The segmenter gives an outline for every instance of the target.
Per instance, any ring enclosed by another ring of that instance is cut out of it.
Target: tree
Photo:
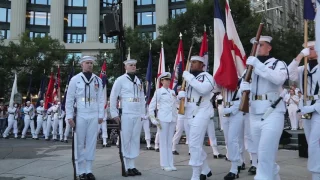
[[[0,76],[5,78],[0,81],[0,97],[6,97],[10,96],[10,90],[13,82],[14,72],[17,72],[18,76],[18,89],[21,94],[26,94],[29,82],[29,75],[32,71],[32,86],[31,93],[34,94],[38,93],[39,88],[41,79],[45,69],[46,74],[50,74],[51,68],[55,70],[57,64],[63,65],[66,61],[67,53],[64,46],[57,40],[53,39],[50,37],[37,37],[30,39],[28,35],[30,32],[26,32],[22,34],[18,43],[10,42],[7,46],[2,42],[0,45]],[[68,71],[63,71],[64,67],[62,65],[61,77],[65,77]]]

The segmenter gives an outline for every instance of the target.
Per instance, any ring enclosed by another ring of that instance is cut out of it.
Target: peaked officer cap
[[[169,72],[166,72],[162,73],[159,77],[159,79],[171,79],[171,73]]]

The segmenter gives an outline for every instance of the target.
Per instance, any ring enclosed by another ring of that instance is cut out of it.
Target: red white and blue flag
[[[156,89],[161,88],[161,84],[159,80],[158,79],[158,78],[161,74],[165,72],[165,61],[164,50],[163,46],[162,46],[159,59],[158,69],[157,78]]]
[[[181,38],[180,39],[178,49],[176,55],[176,57],[174,66],[172,76],[172,80],[169,87],[174,90],[176,91],[178,83],[179,78],[179,74],[182,74],[184,70],[184,56],[183,51],[184,53],[183,46],[183,42]]]

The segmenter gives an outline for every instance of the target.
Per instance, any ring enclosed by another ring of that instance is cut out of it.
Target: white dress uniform
[[[103,119],[104,113],[105,98],[103,98],[103,92],[102,81],[99,77],[92,73],[91,78],[88,80],[85,75],[81,72],[74,76],[70,81],[68,88],[66,100],[66,120],[73,119],[74,113],[74,104],[76,103],[77,108],[76,117],[76,121],[77,147],[76,151],[77,155],[77,175],[92,173],[92,163],[95,158],[95,154],[97,139],[97,135],[98,119]]]
[[[241,140],[239,139],[243,138],[243,131],[244,123],[243,112],[239,111],[240,102],[239,97],[240,99],[240,91],[236,90],[236,91],[223,90],[226,92],[222,94],[224,94],[225,104],[226,107],[223,110],[223,114],[225,117],[225,122],[224,120],[223,125],[224,133],[226,138],[225,142],[226,142],[228,149],[228,158],[231,162],[231,167],[230,172],[236,175],[238,174],[238,166],[241,166],[243,162],[240,151],[241,149]]]
[[[319,128],[320,130],[320,120],[319,85],[317,85],[319,82],[320,72],[319,67],[318,63],[311,71],[308,64],[308,79],[307,92],[303,92],[303,88],[301,88],[302,93],[307,93],[307,104],[304,108],[300,108],[303,115],[303,111],[309,113],[313,112],[310,120],[304,119],[304,130],[308,144],[308,152],[309,156],[308,161],[308,169],[312,174],[313,180],[320,179],[320,150],[319,145],[320,133]],[[303,87],[303,81],[304,67],[299,65],[294,59],[288,67],[290,74],[290,80],[294,81],[298,81],[300,86]],[[317,101],[312,106],[311,103],[312,98]],[[302,110],[305,108],[307,110]],[[302,105],[302,100],[301,103]]]
[[[245,164],[245,150],[247,151],[250,157],[250,160],[252,160],[251,154],[252,152],[252,147],[253,143],[251,134],[250,123],[249,114],[247,113],[243,115],[243,127],[240,132],[241,136],[239,140],[240,147],[241,159]]]
[[[299,98],[297,95],[292,95],[294,96],[289,96],[288,100],[287,101],[288,105],[289,104],[288,108],[288,112],[291,125],[292,130],[297,130],[298,126],[297,111],[298,110]],[[297,101],[297,105],[296,103]]]
[[[189,127],[188,120],[185,116],[185,115],[178,114],[177,118],[176,131],[173,137],[172,144],[172,151],[177,151],[177,145],[179,144],[183,131],[185,132],[186,138],[186,144],[188,144],[189,134]]]
[[[98,125],[98,131],[99,133],[101,128],[102,133],[103,145],[107,145],[108,132],[107,131],[107,123],[108,115],[107,108],[105,108],[104,111],[105,111],[104,114],[103,122],[102,123]]]
[[[257,167],[257,172],[254,178],[256,180],[276,180],[280,179],[279,172],[280,167],[275,163],[280,139],[284,125],[284,114],[286,110],[285,104],[282,100],[267,118],[262,121],[262,117],[269,107],[279,98],[282,91],[282,86],[288,76],[286,65],[283,61],[279,61],[274,58],[270,58],[263,63],[262,63],[255,57],[250,56],[247,61],[247,64],[252,63],[254,68],[251,78],[250,99],[250,106],[249,113],[251,133],[253,142],[252,157],[252,165]],[[247,82],[242,82],[240,87],[241,91],[245,88]],[[258,167],[256,166],[257,162],[257,158],[259,160]],[[263,40],[261,36],[260,41]]]
[[[54,105],[53,110],[54,115],[53,116],[53,139],[56,140],[57,140],[57,133],[59,133],[60,140],[61,142],[63,139],[63,118],[65,114],[65,113],[61,108],[61,106],[58,101],[58,104]],[[59,132],[57,131],[59,130]],[[59,129],[58,128],[59,126]]]
[[[49,140],[50,132],[51,129],[53,129],[53,106],[51,106],[47,111],[46,118],[45,118],[47,122],[46,128],[45,139],[45,140]]]
[[[31,130],[32,138],[35,138],[35,129],[33,119],[35,115],[33,111],[34,111],[34,108],[32,104],[28,107],[29,106],[25,106],[23,109],[25,115],[24,118],[24,128],[22,132],[22,138],[25,138],[25,136],[30,125]]]
[[[212,105],[211,100],[215,84],[213,80],[213,76],[206,72],[202,72],[195,77],[195,76],[184,70],[183,77],[187,83],[186,90],[186,98],[185,115],[189,118],[190,132],[189,139],[189,143],[190,159],[189,164],[193,169],[193,174],[191,180],[197,180],[200,178],[200,174],[207,175],[211,171],[208,165],[206,160],[207,154],[203,148],[203,144],[205,135],[210,119],[211,115],[214,114]],[[196,60],[204,62],[204,58],[197,56],[193,56],[190,60]],[[179,100],[181,97],[180,93],[184,91],[179,91]]]
[[[35,137],[38,138],[38,135],[40,131],[40,130],[42,126],[42,131],[44,135],[46,131],[46,127],[47,123],[44,119],[45,117],[45,111],[44,106],[39,106],[36,108],[37,118],[37,126],[35,134],[36,134]]]
[[[8,136],[8,134],[13,127],[13,132],[15,136],[16,139],[18,137],[17,133],[18,134],[17,122],[18,118],[18,109],[15,107],[9,107],[8,110],[9,115],[8,116],[8,126],[5,130],[3,134],[3,136],[4,138]]]
[[[177,102],[175,92],[169,88],[167,89],[163,87],[156,90],[152,99],[149,105],[149,112],[152,122],[155,117],[154,109],[158,109],[157,117],[160,121],[161,129],[159,129],[160,147],[160,164],[163,169],[167,171],[176,170],[175,166],[174,168],[172,149],[172,141],[175,129],[177,114],[177,108],[176,110]],[[166,72],[160,75],[159,78],[160,79],[165,76],[169,75],[171,77],[170,73]]]
[[[147,143],[147,147],[148,149],[151,148],[151,139],[150,126],[150,122],[148,116],[149,118],[148,112],[148,108],[146,108],[146,116],[147,117],[143,118],[142,125],[144,131],[146,143]]]
[[[140,137],[142,126],[142,120],[145,116],[145,99],[143,90],[141,82],[136,75],[132,80],[128,74],[124,74],[116,79],[111,91],[110,100],[110,111],[112,119],[119,116],[117,108],[118,97],[120,98],[120,102],[122,110],[121,121],[121,140],[122,150],[126,168],[126,170],[130,170],[135,168],[134,160],[138,157],[140,149]]]
[[[218,156],[220,154],[218,150],[217,140],[215,132],[215,127],[213,117],[214,117],[214,113],[212,113],[211,117],[210,115],[210,119],[207,129],[207,134],[209,138],[210,142],[210,146],[212,147],[213,153],[214,156]]]
[[[219,118],[219,123],[220,127],[219,127],[222,131],[223,129],[223,121],[224,123],[223,109],[224,105],[223,100],[223,96],[220,94],[216,96],[216,100],[217,104],[218,108],[217,106]]]

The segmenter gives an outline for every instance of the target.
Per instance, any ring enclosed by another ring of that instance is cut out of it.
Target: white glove
[[[280,97],[284,98],[287,93],[288,93],[287,89],[283,89],[283,90],[280,95]]]
[[[308,48],[304,48],[300,53],[305,57],[310,55],[310,49]]]
[[[189,71],[184,71],[182,76],[183,76],[184,79],[188,82],[189,82],[193,79],[191,78],[194,78],[194,74],[193,76]]]
[[[178,96],[179,99],[187,97],[186,96],[186,92],[184,91],[179,91]]]
[[[250,85],[248,82],[242,81],[240,85],[240,90],[241,92],[246,91],[250,91],[251,90]]]
[[[300,108],[301,112],[302,115],[314,112],[315,110],[314,106],[302,106],[304,107]]]
[[[153,124],[157,126],[159,123],[154,116],[150,116],[150,119],[152,123]]]
[[[184,71],[182,77],[185,78],[189,75],[190,75],[190,72],[188,71]]]
[[[254,68],[256,66],[259,61],[260,63],[259,59],[253,56],[249,56],[246,62],[247,65],[252,65]]]

